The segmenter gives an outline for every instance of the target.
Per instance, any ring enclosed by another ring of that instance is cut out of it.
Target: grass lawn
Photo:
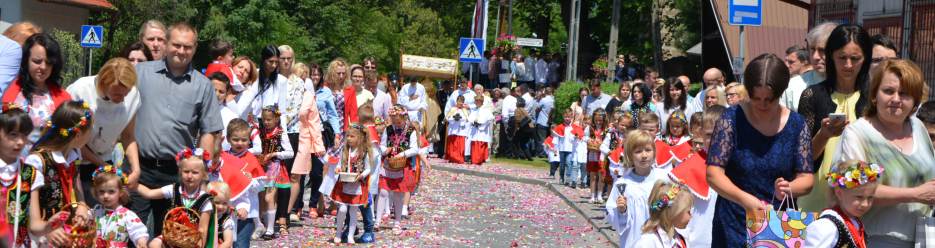
[[[549,165],[548,160],[544,158],[535,158],[531,161],[519,159],[499,158],[493,157],[490,162],[495,163],[521,167],[541,169],[548,169]]]

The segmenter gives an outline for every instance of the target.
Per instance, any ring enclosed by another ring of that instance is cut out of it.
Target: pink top
[[[292,172],[298,174],[308,174],[311,168],[311,155],[315,153],[324,153],[325,149],[322,137],[322,126],[319,113],[316,102],[315,90],[305,91],[301,105],[298,113],[299,123],[298,151],[296,155]]]

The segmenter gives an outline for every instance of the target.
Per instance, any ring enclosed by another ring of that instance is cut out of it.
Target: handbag
[[[934,214],[927,217],[921,217],[917,219],[916,223],[915,248],[935,248],[935,212]]]
[[[335,144],[334,143],[335,131],[334,131],[332,126],[331,125],[323,124],[322,127],[323,125],[322,135],[323,143],[326,149],[332,148]]]
[[[757,213],[746,213],[747,247],[803,247],[806,235],[806,227],[819,217],[818,212],[808,212],[802,211],[797,208],[794,200],[789,192],[779,205],[780,208],[788,201],[790,208],[783,210],[775,210],[772,203],[768,204],[766,211]]]

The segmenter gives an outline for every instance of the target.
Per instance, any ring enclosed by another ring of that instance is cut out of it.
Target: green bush
[[[51,34],[55,40],[59,43],[61,50],[64,63],[63,69],[61,73],[62,79],[62,88],[66,87],[84,75],[82,72],[84,68],[83,50],[78,41],[78,35],[57,29],[53,29]]]
[[[573,102],[578,101],[578,93],[581,88],[589,86],[581,82],[571,81],[567,81],[560,84],[559,88],[554,91],[554,107],[552,113],[552,123],[561,123],[562,121],[564,112],[568,110]],[[601,84],[601,91],[612,96],[619,90],[619,83],[612,83],[606,82]]]

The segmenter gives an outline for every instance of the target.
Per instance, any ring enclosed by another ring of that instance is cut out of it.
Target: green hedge
[[[578,91],[583,87],[587,87],[587,85],[581,82],[571,81],[561,82],[559,87],[554,92],[554,100],[555,98],[554,107],[551,116],[552,123],[561,123],[563,118],[563,113],[569,109],[572,103],[578,99]],[[601,91],[612,96],[616,93],[619,88],[619,83],[614,83],[606,82],[601,84]]]

